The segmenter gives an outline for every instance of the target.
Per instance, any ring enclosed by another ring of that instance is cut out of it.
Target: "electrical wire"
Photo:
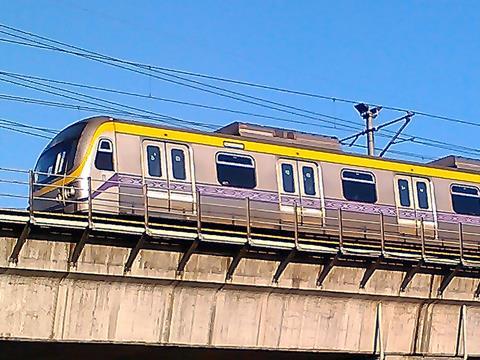
[[[40,134],[29,131],[18,129],[14,127],[0,124],[0,128],[6,130],[15,132],[20,133],[27,135],[33,136],[50,140],[53,138],[50,136]]]
[[[330,125],[322,125],[310,122],[272,116],[264,114],[260,114],[222,107],[218,107],[174,99],[171,99],[148,95],[132,92],[119,90],[97,86],[82,84],[61,80],[58,80],[35,76],[9,72],[4,71],[0,71],[0,75],[9,75],[22,78],[23,79],[32,79],[50,83],[59,84],[79,88],[104,92],[152,100],[171,103],[188,106],[205,109],[225,112],[261,118],[274,120],[282,122],[291,123],[338,130],[346,130],[351,131],[352,127],[345,128],[341,127],[341,123],[336,126]],[[359,131],[362,128],[358,127]]]
[[[262,84],[239,80],[188,71],[142,63],[138,62],[120,59],[108,56],[58,41],[2,24],[0,26],[9,30],[17,32],[61,45],[69,47],[95,55],[99,58],[107,59],[137,67],[150,71],[154,71],[167,72],[200,78],[256,88],[284,93],[294,95],[298,95],[337,102],[341,102],[351,104],[356,104],[362,101],[351,99],[319,94]],[[415,110],[393,106],[383,105],[375,103],[366,103],[371,106],[381,106],[385,109],[402,112],[412,112],[417,115],[474,126],[480,126],[480,123],[477,123],[461,119]],[[272,102],[280,106],[288,107],[283,104]],[[44,46],[44,48],[53,50],[53,47]],[[292,107],[294,109],[304,111],[306,110]],[[239,93],[236,95],[245,96],[245,94]],[[257,98],[263,101],[266,99]],[[317,114],[314,111],[309,113]],[[328,117],[330,115],[321,114]],[[5,33],[11,36],[11,34]]]
[[[44,81],[85,88],[106,91],[111,91],[109,89],[98,87],[87,86],[79,84],[62,81],[53,80],[20,74],[10,73],[11,72],[0,71],[0,75],[11,77],[19,80],[57,90],[99,101],[124,107],[138,111],[145,111],[135,107],[127,106],[122,104],[83,94],[77,92],[73,92],[59,87],[40,83],[40,81]],[[456,144],[452,144],[422,137],[417,137],[411,140],[411,141],[418,144],[426,146],[459,152],[470,155],[476,155],[480,154],[480,150],[470,148]],[[202,123],[173,118],[176,122],[185,122],[192,125],[201,126],[212,128],[211,126]],[[0,81],[6,81],[20,86],[24,86],[39,91],[45,91],[36,87],[18,83],[18,82],[2,79],[0,77]],[[56,95],[57,96],[65,96],[57,92],[47,91],[47,93]],[[70,96],[66,96],[64,97],[78,101],[86,101]],[[139,94],[131,93],[120,91],[123,94],[142,96]],[[165,116],[156,112],[146,111],[151,114]],[[85,103],[89,104],[98,105],[98,103],[88,101]],[[116,107],[108,107],[109,109],[118,110]],[[133,115],[133,113],[126,112],[129,115]],[[166,120],[158,120],[162,122],[166,122]],[[31,80],[32,79],[39,79],[39,81]],[[170,116],[166,119],[172,119]],[[382,134],[378,134],[382,136],[387,137]],[[216,125],[214,128],[221,125]],[[120,92],[114,90],[114,92]],[[285,121],[289,121],[287,118]]]
[[[33,43],[28,45],[38,45],[45,49],[60,51],[96,60],[100,60],[105,63],[105,59],[116,63],[117,62],[142,68],[150,71],[154,70],[159,71],[164,75],[187,81],[192,83],[252,99],[289,109],[293,109],[308,113],[315,114],[333,119],[356,124],[357,123],[351,121],[290,106],[260,98],[236,92],[174,75],[164,73],[164,71],[173,69],[157,67],[128,61],[115,58],[94,52],[44,37],[31,33],[0,24],[1,27],[30,36],[71,48],[84,52],[83,54],[70,51],[29,39],[17,35],[2,31],[1,32],[7,35],[17,37]],[[419,141],[420,137],[413,137],[412,141],[422,145],[451,150],[452,145],[465,152],[477,154],[479,149],[472,149],[458,145],[425,138],[422,138],[424,141]],[[233,97],[236,100],[247,102],[252,104],[269,108],[273,110],[286,112],[285,109],[275,108],[254,102],[247,101]],[[196,89],[209,92],[218,95],[232,98],[230,96],[192,86]],[[330,97],[331,100],[344,100],[352,103],[356,101]],[[303,114],[300,114],[295,112],[286,111],[293,115],[307,117]],[[404,109],[389,107],[383,107],[398,111],[407,111]],[[166,80],[157,76],[153,76],[161,80],[179,83],[170,79]],[[416,111],[416,114],[420,114],[426,116],[431,116],[433,115]],[[222,79],[224,80],[239,81],[229,79],[212,77],[216,80]],[[271,87],[271,90],[289,90],[279,88]],[[178,83],[180,85],[192,87],[190,84]],[[441,117],[443,118],[457,121],[460,120],[446,117]],[[267,86],[258,84],[249,83],[250,85]],[[122,67],[128,70],[138,72],[133,69]],[[325,119],[312,118],[321,121],[325,121]],[[470,125],[480,126],[480,124],[472,123]],[[196,74],[205,77],[209,77],[208,75]],[[139,72],[147,76],[152,76],[151,74],[147,74]],[[435,142],[431,145],[425,141]],[[116,66],[119,64],[113,64],[109,63],[107,64]],[[190,73],[186,75],[192,75],[196,73]],[[176,73],[183,73],[180,70]],[[137,108],[136,110],[143,111]],[[335,123],[335,126],[340,125]],[[407,139],[401,138],[405,141]],[[85,52],[89,55],[84,54]]]
[[[0,78],[1,81],[13,84],[19,86],[61,97],[67,98],[73,100],[96,106],[100,105],[107,109],[116,111],[120,108],[125,108],[154,115],[151,119],[158,122],[170,124],[172,121],[177,124],[183,125],[187,123],[195,126],[212,128],[214,126],[176,118],[151,111],[145,110],[130,106],[107,100],[71,91],[54,86],[39,83],[32,80],[19,80],[27,82],[27,84],[16,81]],[[74,96],[63,94],[49,89],[59,90],[68,94],[73,94]],[[125,111],[125,114],[133,116],[137,114],[129,111]],[[95,100],[95,101],[86,100],[78,98],[78,96]],[[31,85],[32,84],[43,86],[48,89],[44,89]],[[104,105],[100,103],[105,103],[114,105],[116,106]],[[8,75],[6,76],[13,77]]]
[[[14,31],[57,44],[77,50],[78,51],[65,50],[36,40],[32,40],[21,36],[3,31],[0,32],[29,42],[31,42],[26,45],[36,47],[35,44],[40,45],[39,48],[44,49],[58,51],[68,54],[78,56],[119,68],[167,82],[201,91],[226,98],[262,107],[292,115],[301,116],[312,120],[324,122],[336,125],[338,125],[330,120],[336,120],[352,124],[357,127],[360,125],[357,122],[299,108],[244,94],[202,83],[187,79],[181,79],[198,85],[188,84],[179,80],[175,80],[159,76],[151,73],[145,72],[143,66],[132,68],[124,65],[133,66],[127,61],[105,55],[61,42],[38,35],[20,30],[16,29]],[[218,90],[256,100],[261,102],[244,99],[237,96],[222,93],[217,91]],[[303,114],[288,109],[298,110],[307,113]],[[202,85],[216,90],[201,88]],[[166,76],[179,78],[168,73]],[[0,27],[13,28],[0,24]],[[315,117],[306,114],[317,115]],[[272,105],[280,106],[284,108],[277,107]]]
[[[0,123],[3,123],[7,125],[19,127],[27,129],[35,130],[51,134],[57,134],[58,130],[51,129],[49,128],[34,126],[27,124],[22,123],[2,118],[0,118]]]

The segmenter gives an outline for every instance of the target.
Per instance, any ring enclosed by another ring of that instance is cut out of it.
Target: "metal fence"
[[[352,210],[320,208],[313,213],[299,204],[293,204],[289,212],[279,210],[278,204],[274,207],[257,199],[243,198],[225,202],[211,194],[206,195],[199,190],[193,190],[189,201],[174,201],[176,190],[169,187],[160,190],[143,178],[129,184],[122,183],[117,179],[85,179],[61,177],[60,184],[46,184],[37,180],[46,174],[16,169],[0,168],[0,209],[24,209],[33,217],[39,214],[66,212],[87,219],[89,227],[93,227],[96,220],[109,216],[122,218],[129,222],[140,224],[147,229],[167,224],[174,229],[196,231],[199,238],[207,232],[212,240],[243,242],[254,245],[282,249],[295,249],[299,251],[338,254],[348,253],[374,257],[395,257],[416,261],[438,260],[444,263],[475,267],[480,266],[480,225],[459,223],[438,224],[433,227],[420,219],[407,225],[399,224],[397,217],[380,211],[376,214],[368,214]]]

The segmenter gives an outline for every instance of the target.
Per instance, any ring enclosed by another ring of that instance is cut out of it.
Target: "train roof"
[[[427,164],[439,167],[445,167],[471,171],[478,173],[480,173],[480,160],[459,156],[454,155],[450,155],[430,162]]]
[[[267,140],[271,142],[275,142],[281,144],[288,144],[298,146],[299,144],[306,145],[313,148],[326,149],[341,150],[340,141],[335,137],[315,134],[288,129],[279,128],[241,122],[234,122],[216,130],[215,133],[238,136],[260,140]]]

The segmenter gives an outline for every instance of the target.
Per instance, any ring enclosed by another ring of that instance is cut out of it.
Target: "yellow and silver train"
[[[252,220],[260,227],[279,229],[291,218],[295,208],[302,213],[302,224],[323,229],[340,209],[364,225],[357,226],[367,234],[370,224],[378,223],[379,214],[385,217],[391,232],[402,234],[418,233],[420,222],[428,238],[438,239],[441,232],[443,238],[458,238],[457,229],[460,223],[472,241],[476,239],[480,227],[480,161],[451,156],[426,164],[399,161],[342,152],[337,139],[329,137],[242,123],[234,123],[211,133],[176,129],[104,117],[94,117],[75,123],[59,133],[41,154],[36,165],[33,208],[38,211],[86,212],[89,202],[95,212],[104,213],[141,215],[147,198],[152,217],[177,215],[187,219],[195,216],[200,200],[205,214],[219,214],[208,221],[234,223],[244,218],[244,203],[248,197]]]

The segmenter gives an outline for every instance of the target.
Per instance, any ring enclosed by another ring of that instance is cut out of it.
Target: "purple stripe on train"
[[[325,208],[327,209],[336,210],[341,209],[347,211],[366,213],[374,214],[378,214],[382,213],[389,216],[396,216],[396,208],[391,206],[360,203],[341,201],[343,200],[325,199]]]
[[[267,191],[262,191],[225,187],[206,184],[197,184],[196,189],[201,195],[222,197],[236,199],[244,199],[248,197],[253,201],[276,203],[280,202],[278,193]],[[397,208],[394,206],[359,203],[333,199],[325,199],[325,208],[329,210],[336,210],[341,209],[347,211],[374,214],[378,214],[382,213],[388,216],[397,216]],[[133,175],[123,174],[115,174],[91,194],[93,199],[103,192],[118,185],[122,186],[138,188],[142,187],[143,183],[142,177]],[[169,191],[192,193],[192,187],[190,183],[170,182],[169,187],[166,180],[159,180],[147,179],[146,182],[149,188],[157,189],[160,191]],[[457,223],[461,222],[465,224],[480,225],[480,217],[454,214],[455,213],[437,212],[437,220],[441,222]],[[317,209],[321,208],[321,203],[320,199],[307,197],[303,198],[299,201],[298,197],[290,195],[283,195],[280,197],[282,205],[293,206],[297,201],[299,206]],[[402,219],[411,220],[422,218],[427,221],[434,221],[434,214],[430,211],[405,209],[398,209],[398,217]]]
[[[119,182],[119,175],[117,174],[112,175],[107,181],[100,185],[97,189],[92,192],[92,198],[95,198],[110,188],[117,186]]]

